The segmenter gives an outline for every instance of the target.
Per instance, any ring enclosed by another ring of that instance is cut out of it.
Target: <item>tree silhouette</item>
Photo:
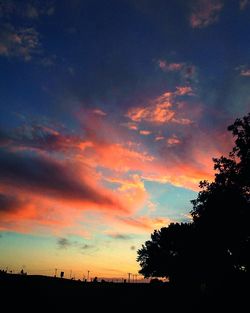
[[[205,282],[222,279],[227,276],[239,272],[250,273],[250,268],[250,113],[242,119],[238,119],[228,128],[235,138],[235,145],[227,158],[223,156],[214,160],[215,180],[210,183],[206,181],[200,182],[200,191],[196,200],[191,201],[193,205],[192,213],[193,223],[172,224],[155,232],[151,235],[151,240],[146,242],[138,252],[137,260],[141,267],[140,273],[147,277],[169,277],[171,281],[183,281],[187,279],[200,282]]]
[[[182,262],[187,259],[186,257],[189,243],[193,234],[192,230],[193,226],[192,224],[184,223],[180,224],[176,223],[172,223],[167,227],[161,228],[161,230],[155,230],[151,236],[151,240],[146,242],[138,252],[138,256],[137,260],[142,268],[140,271],[146,278],[151,277],[167,277],[173,280],[178,280],[179,276],[185,275],[187,272],[187,262]]]

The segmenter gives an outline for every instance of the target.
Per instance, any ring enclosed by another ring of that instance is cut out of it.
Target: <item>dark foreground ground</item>
[[[41,276],[34,276],[8,275],[9,274],[0,276],[0,312],[129,312],[191,312],[199,313],[208,312],[250,312],[250,287],[247,282],[228,280],[227,284],[222,287],[208,290],[194,288],[187,286],[179,288],[166,284],[147,284],[133,283],[129,284],[107,283],[82,283],[84,282]]]

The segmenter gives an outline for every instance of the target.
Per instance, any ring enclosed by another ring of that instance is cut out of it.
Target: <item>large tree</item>
[[[235,145],[227,158],[223,156],[218,159],[214,159],[214,168],[216,172],[214,181],[210,183],[206,181],[200,183],[201,190],[196,199],[192,201],[193,207],[192,214],[193,222],[188,224],[172,224],[153,233],[150,240],[146,242],[138,252],[137,260],[141,267],[140,273],[147,277],[168,277],[172,280],[191,278],[201,281],[206,281],[212,278],[216,279],[237,272],[250,272],[250,113],[242,119],[238,119],[228,128],[235,138]]]

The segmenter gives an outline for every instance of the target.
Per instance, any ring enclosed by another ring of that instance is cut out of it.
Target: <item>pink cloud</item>
[[[107,115],[103,110],[99,109],[95,109],[94,108],[93,113],[101,116],[106,116]]]
[[[128,123],[122,123],[121,125],[131,130],[138,130],[138,127],[136,123],[130,122],[126,122]]]
[[[189,20],[192,28],[203,28],[213,24],[217,22],[219,17],[219,14],[223,7],[223,2],[220,0],[197,0],[199,1],[195,1],[193,6],[191,15]]]
[[[182,70],[185,65],[184,63],[169,63],[165,60],[158,60],[158,66],[164,71],[178,71]]]
[[[244,76],[249,77],[250,75],[250,69],[242,69],[240,73],[241,76]]]
[[[167,141],[168,145],[173,146],[171,145],[176,145],[181,143],[180,139],[178,139],[174,134],[173,136],[167,139]]]
[[[160,141],[165,139],[165,137],[160,135],[155,137],[155,141]]]
[[[141,135],[145,135],[146,136],[151,134],[152,132],[148,130],[141,130],[139,132]]]

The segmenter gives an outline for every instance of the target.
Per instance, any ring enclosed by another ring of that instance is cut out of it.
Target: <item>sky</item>
[[[214,175],[212,158],[227,154],[232,148],[233,140],[226,127],[250,111],[250,0],[81,0],[7,1],[1,0],[0,5],[0,268],[19,272],[22,268],[30,274],[54,275],[56,268],[68,277],[84,278],[90,270],[90,276],[113,278],[127,277],[127,273],[138,274],[139,266],[136,261],[137,251],[154,230],[168,225],[172,222],[190,222],[191,200],[196,198],[200,180],[213,180]]]

